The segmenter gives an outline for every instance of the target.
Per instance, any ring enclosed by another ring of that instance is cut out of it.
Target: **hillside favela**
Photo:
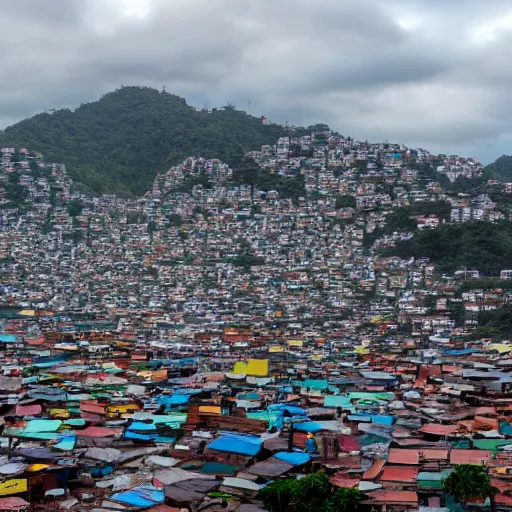
[[[1,371],[0,510],[151,511],[307,512],[511,510],[512,498],[512,158],[504,156],[486,166],[470,156],[439,154],[397,142],[358,140],[322,124],[305,127],[278,124],[266,117],[251,116],[231,105],[214,109],[196,109],[171,93],[143,87],[123,87],[77,109],[48,112],[13,125],[0,134],[0,349]],[[169,124],[171,141],[130,132],[129,126],[148,126],[150,118]],[[103,122],[119,126],[102,132]]]

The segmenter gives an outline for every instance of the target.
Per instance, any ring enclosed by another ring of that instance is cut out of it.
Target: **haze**
[[[512,134],[512,104],[509,93],[512,65],[507,53],[512,46],[512,4],[503,0],[145,0],[22,0],[2,3],[2,30],[3,64],[0,79],[0,127],[4,127],[26,117],[51,108],[76,107],[122,85],[149,85],[178,94],[195,106],[221,106],[229,102],[245,110],[257,115],[264,114],[274,121],[305,125],[324,121],[343,134],[374,141],[397,141],[439,152],[469,154],[487,162],[508,151]]]

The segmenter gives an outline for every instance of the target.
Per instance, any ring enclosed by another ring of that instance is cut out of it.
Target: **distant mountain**
[[[105,95],[99,101],[82,105],[75,110],[63,109],[37,115],[7,128],[0,136],[0,147],[23,147],[43,153],[47,161],[64,163],[73,179],[82,183],[94,193],[114,192],[129,196],[142,194],[149,190],[157,173],[162,173],[189,156],[202,156],[208,158],[218,158],[227,162],[240,160],[244,152],[260,149],[262,144],[274,144],[279,137],[285,134],[286,128],[277,124],[264,125],[259,118],[249,115],[230,106],[223,109],[200,112],[188,105],[185,100],[177,96],[145,87],[123,87],[113,92]]]
[[[505,182],[512,182],[512,156],[503,155],[494,162],[490,164],[484,168],[484,175],[490,179],[494,179]]]

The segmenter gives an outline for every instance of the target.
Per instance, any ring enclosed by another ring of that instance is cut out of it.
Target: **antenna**
[[[162,93],[166,93],[166,87],[164,84],[162,91]]]
[[[248,103],[248,113],[250,113],[251,109],[251,100],[249,100]]]

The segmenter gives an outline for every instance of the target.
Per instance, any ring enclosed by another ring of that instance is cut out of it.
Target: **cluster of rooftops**
[[[221,510],[264,511],[258,492],[280,478],[300,478],[314,471],[326,472],[334,488],[358,488],[361,493],[363,510],[405,510],[436,511],[457,510],[457,504],[441,490],[442,482],[458,464],[485,465],[496,493],[492,502],[497,510],[509,510],[512,504],[509,474],[512,463],[512,425],[510,421],[512,377],[511,345],[481,342],[467,343],[463,349],[457,341],[436,336],[387,348],[376,341],[347,341],[335,348],[334,339],[289,337],[292,333],[278,329],[271,340],[254,331],[229,328],[215,332],[196,332],[190,343],[151,344],[142,328],[137,334],[107,329],[105,322],[53,318],[51,330],[47,326],[50,316],[30,316],[28,311],[11,311],[0,338],[3,362],[0,383],[2,417],[0,472],[0,508],[37,506],[73,510]],[[479,510],[490,509],[490,501],[478,504]],[[240,336],[248,340],[243,348],[236,341]]]
[[[264,170],[283,178],[303,175],[305,196],[284,197],[282,192],[232,185],[233,170],[218,160],[191,158],[156,178],[152,189],[144,198],[89,197],[78,190],[63,165],[45,163],[42,154],[4,147],[0,164],[0,257],[2,261],[0,304],[0,396],[2,433],[0,441],[0,510],[47,509],[108,511],[149,509],[158,512],[188,510],[253,512],[264,509],[258,491],[281,478],[300,478],[314,471],[326,472],[333,486],[360,489],[362,510],[444,512],[458,507],[441,489],[442,482],[458,464],[485,464],[496,492],[492,505],[497,511],[512,508],[510,479],[512,436],[510,419],[512,344],[471,337],[480,313],[509,303],[508,290],[482,287],[478,268],[440,276],[426,257],[406,261],[373,251],[413,235],[400,231],[377,239],[368,248],[365,237],[383,225],[392,209],[422,202],[449,201],[452,211],[446,219],[434,214],[417,219],[419,229],[431,229],[443,222],[493,221],[504,217],[485,193],[474,197],[446,195],[439,183],[427,179],[409,163],[433,165],[450,180],[480,176],[483,168],[475,160],[412,150],[401,145],[359,142],[330,133],[316,133],[301,137],[287,137],[248,155]],[[510,279],[511,271],[504,269],[501,278]],[[491,502],[483,502],[478,509],[490,509]]]

